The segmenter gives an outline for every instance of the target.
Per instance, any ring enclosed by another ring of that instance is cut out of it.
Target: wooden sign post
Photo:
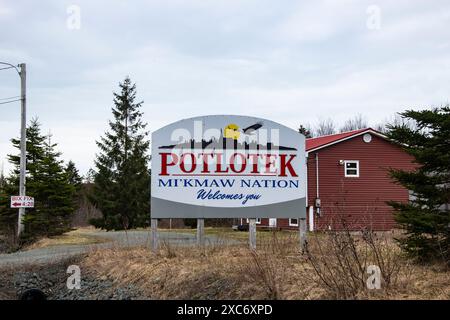
[[[157,230],[158,220],[156,219],[151,219],[151,243],[152,249],[154,253],[157,253],[158,247],[158,237]]]
[[[198,220],[197,218],[197,245],[200,246],[204,246],[204,220],[203,218],[199,218]]]
[[[300,250],[303,252],[305,250],[307,241],[307,236],[306,231],[307,233],[307,228],[306,219],[304,218],[300,218],[299,221],[299,232],[300,246]]]
[[[249,245],[251,250],[256,250],[256,220],[255,218],[251,218],[250,220],[249,218]]]

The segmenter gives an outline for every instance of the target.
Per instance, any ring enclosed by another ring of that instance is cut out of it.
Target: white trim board
[[[307,155],[312,152],[319,150],[344,141],[369,133],[373,134],[386,140],[390,140],[385,135],[376,131],[372,129],[368,129],[368,130],[363,131],[347,137],[334,141],[318,147],[308,150],[306,152]],[[320,138],[322,137],[318,137],[316,138]]]

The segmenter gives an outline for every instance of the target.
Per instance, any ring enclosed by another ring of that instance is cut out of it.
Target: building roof
[[[360,129],[341,133],[329,135],[321,136],[319,137],[306,139],[306,150],[307,152],[319,149],[348,139],[353,137],[358,136],[367,132],[369,132],[381,137],[386,138],[383,134],[371,128],[363,128],[365,129]]]

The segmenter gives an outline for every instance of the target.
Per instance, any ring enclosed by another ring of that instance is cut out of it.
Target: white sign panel
[[[11,208],[33,208],[34,206],[34,198],[29,196],[11,196]]]
[[[179,121],[155,131],[152,136],[152,218],[185,217],[199,218],[246,217],[305,217],[306,180],[305,137],[296,131],[269,120],[242,116],[218,115],[193,118]]]

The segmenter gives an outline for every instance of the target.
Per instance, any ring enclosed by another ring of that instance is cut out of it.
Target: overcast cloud
[[[45,131],[51,130],[65,160],[73,159],[83,175],[91,167],[97,149],[94,141],[107,129],[107,120],[111,118],[112,93],[127,74],[137,83],[138,97],[144,101],[143,111],[150,131],[180,119],[205,114],[241,114],[267,118],[296,129],[300,123],[315,123],[317,119],[331,117],[339,123],[358,113],[365,115],[372,126],[403,109],[436,106],[448,103],[450,84],[450,4],[448,0],[418,1],[263,1],[259,0],[135,1],[8,1],[0,0],[0,60],[15,64],[27,62],[28,80],[28,118],[39,117]],[[19,135],[20,121],[20,103],[0,104],[0,164],[4,161],[5,171],[10,169],[5,156],[15,151],[8,140]],[[19,77],[11,70],[1,70],[0,75],[0,98],[19,95]],[[81,9],[81,29],[67,28],[68,9],[73,4]],[[372,23],[374,8],[380,10],[379,28]]]

